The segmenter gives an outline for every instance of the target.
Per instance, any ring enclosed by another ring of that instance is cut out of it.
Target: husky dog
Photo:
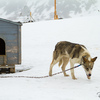
[[[69,61],[70,63],[70,68],[74,67],[74,64],[77,63],[81,64],[83,67],[86,73],[88,79],[92,78],[91,77],[91,74],[95,60],[97,59],[97,57],[91,58],[91,57],[87,49],[84,45],[77,44],[65,41],[60,41],[62,42],[58,42],[55,47],[55,49],[53,53],[53,59],[50,65],[49,76],[52,76],[52,69],[55,64],[59,62],[59,66],[63,65],[62,66],[62,69],[64,76],[70,76],[66,74],[65,71],[66,66],[68,63]],[[72,79],[76,79],[75,75],[74,74],[74,69],[71,69],[71,73]]]

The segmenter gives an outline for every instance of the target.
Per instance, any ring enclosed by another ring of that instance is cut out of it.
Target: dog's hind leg
[[[68,76],[70,75],[66,74],[65,69],[69,61],[69,58],[65,57],[62,58],[63,62],[62,69],[64,76]]]
[[[55,64],[58,63],[59,59],[55,60],[56,59],[53,59],[50,65],[49,76],[52,76],[52,69]]]

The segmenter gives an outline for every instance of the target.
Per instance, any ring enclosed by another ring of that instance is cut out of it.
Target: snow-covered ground
[[[16,65],[16,73],[12,74],[2,74],[2,76],[41,76],[48,75],[49,70],[49,66],[52,60],[52,54],[56,43],[60,41],[67,41],[84,44],[88,49],[92,57],[93,57],[97,56],[98,58],[95,63],[93,71],[91,80],[88,80],[82,67],[75,69],[75,74],[77,78],[77,80],[73,80],[72,81],[71,76],[67,77],[64,77],[63,74],[59,74],[59,75],[47,78],[39,79],[19,78],[4,78],[0,79],[0,100],[100,100],[100,94],[97,92],[100,92],[100,17],[99,15],[97,16],[93,16],[89,17],[73,18],[61,20],[57,20],[45,21],[31,23],[25,24],[22,27],[22,64],[20,65]],[[61,71],[61,68],[58,67],[58,65],[55,65],[53,69],[53,73]],[[27,70],[28,71],[18,72],[20,70]],[[65,69],[70,68],[68,63],[68,65]],[[66,72],[70,75],[70,71]]]

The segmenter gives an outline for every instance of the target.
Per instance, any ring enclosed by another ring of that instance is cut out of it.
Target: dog
[[[86,73],[87,78],[90,79],[91,79],[91,76],[94,63],[96,61],[97,57],[91,58],[90,54],[85,46],[80,44],[73,43],[66,41],[60,41],[62,42],[58,42],[55,47],[55,49],[53,53],[53,59],[50,65],[49,76],[52,76],[52,70],[53,66],[59,62],[59,66],[63,65],[62,66],[62,69],[64,76],[69,76],[69,75],[65,73],[65,69],[67,64],[68,64],[69,61],[70,63],[70,68],[74,67],[74,64],[77,63],[81,64],[83,67]],[[74,74],[74,69],[71,69],[71,73],[72,79],[75,79],[73,80],[77,79]]]

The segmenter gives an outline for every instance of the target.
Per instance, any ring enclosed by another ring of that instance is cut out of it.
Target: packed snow
[[[41,76],[48,75],[49,69],[50,64],[52,60],[52,56],[54,48],[57,42],[62,41],[68,41],[85,45],[88,49],[92,57],[98,56],[96,57],[98,57],[94,65],[94,67],[91,80],[88,80],[82,67],[75,69],[75,74],[78,80],[74,80],[71,78],[70,71],[66,72],[70,75],[69,77],[65,77],[61,74],[51,77],[39,79],[29,78],[1,78],[0,81],[0,100],[100,100],[100,48],[100,16],[98,15],[99,16],[95,16],[76,18],[72,18],[60,20],[58,20],[42,21],[38,22],[23,24],[22,29],[22,64],[20,65],[16,65],[16,73],[12,74],[3,74],[0,76]],[[53,73],[55,73],[61,71],[61,68],[58,67],[58,65],[55,65],[53,69]],[[66,68],[66,69],[70,68],[70,67],[69,63]]]

